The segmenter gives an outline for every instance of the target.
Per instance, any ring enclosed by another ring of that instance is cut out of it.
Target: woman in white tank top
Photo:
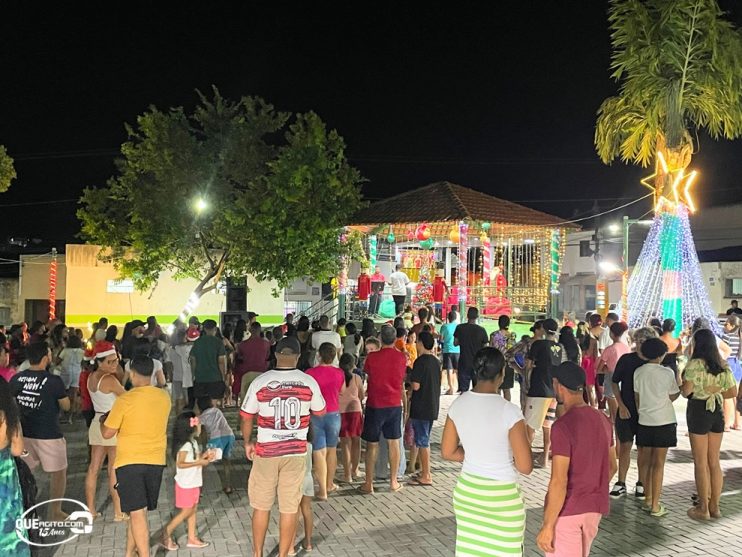
[[[116,480],[114,465],[116,453],[116,438],[104,439],[101,433],[101,420],[111,409],[117,397],[125,392],[116,375],[118,368],[119,359],[118,354],[113,344],[101,340],[95,347],[95,359],[93,363],[93,370],[88,379],[88,388],[95,413],[89,429],[89,443],[91,447],[91,456],[85,482],[85,491],[88,508],[95,518],[101,515],[96,510],[95,502],[98,476],[104,460],[107,455],[108,461],[109,491],[113,500],[114,510],[114,521],[121,521],[126,519],[126,515],[121,511],[120,502],[115,486]]]

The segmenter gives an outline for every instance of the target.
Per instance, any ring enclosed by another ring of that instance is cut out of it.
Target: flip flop
[[[179,545],[176,543],[171,539],[166,539],[168,540],[163,539],[160,543],[161,546],[167,551],[176,551],[179,549]]]
[[[710,513],[705,515],[699,512],[698,508],[694,506],[688,509],[687,513],[688,517],[694,520],[703,521],[709,521],[711,518]]]
[[[356,489],[360,494],[365,495],[373,495],[375,491],[371,490],[370,491],[365,489],[364,485],[362,485],[356,488]]]
[[[202,549],[207,547],[211,544],[208,542],[200,541],[196,543],[188,542],[186,545],[187,548],[198,549]]]
[[[654,517],[662,517],[668,514],[669,511],[661,504],[659,507],[658,511],[654,512],[650,512],[650,515]]]
[[[401,482],[400,484],[398,484],[397,488],[390,488],[390,490],[393,494],[402,490],[404,486]]]
[[[423,482],[418,479],[420,478],[413,478],[406,484],[413,486],[419,486],[428,487],[433,486],[433,482]]]

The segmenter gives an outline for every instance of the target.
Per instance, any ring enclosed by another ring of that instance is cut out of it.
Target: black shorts
[[[659,426],[646,426],[639,424],[636,439],[636,445],[639,447],[664,448],[677,447],[677,423],[672,423]]]
[[[120,498],[122,512],[128,513],[146,508],[148,510],[156,510],[164,466],[143,464],[133,464],[116,468],[116,488]]]
[[[634,439],[637,434],[638,428],[638,422],[636,418],[630,418],[626,420],[619,418],[621,417],[616,416],[615,424],[616,436],[620,443],[633,443]]]
[[[382,432],[385,440],[393,440],[401,438],[402,434],[401,426],[402,416],[402,406],[397,407],[375,408],[366,408],[362,437],[366,442],[378,443]]]
[[[459,355],[458,353],[443,353],[442,358],[442,366],[444,370],[451,369],[458,369]]]
[[[718,407],[714,412],[706,410],[706,400],[689,399],[687,402],[686,416],[686,420],[689,433],[700,435],[704,435],[710,433],[723,433],[724,429],[724,419],[722,409]]]
[[[505,371],[503,383],[501,385],[500,389],[512,389],[514,386],[514,381],[515,373],[512,367],[506,366]]]
[[[194,383],[194,398],[207,397],[217,400],[223,398],[226,386],[224,381],[215,381],[213,382],[198,382]]]

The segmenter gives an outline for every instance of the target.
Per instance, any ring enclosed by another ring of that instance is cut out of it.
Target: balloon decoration
[[[426,241],[430,238],[431,234],[430,227],[426,224],[422,224],[418,226],[416,232],[416,236],[419,241]]]
[[[449,239],[452,243],[457,244],[459,243],[460,239],[460,235],[458,226],[453,226],[455,227],[452,227],[449,233]]]
[[[434,243],[432,239],[428,238],[429,239],[424,240],[419,243],[419,247],[422,249],[429,250],[433,248],[434,247]]]
[[[396,239],[396,238],[393,232],[391,231],[390,231],[386,238],[387,242],[391,244],[395,243]]]
[[[415,234],[413,230],[412,229],[408,229],[407,234],[407,238],[410,242],[411,241],[415,239]]]
[[[372,270],[377,266],[378,245],[377,235],[371,235],[368,237],[369,247],[369,266]]]
[[[484,231],[488,231],[491,227],[491,223],[487,222],[483,222],[481,225],[481,229]]]

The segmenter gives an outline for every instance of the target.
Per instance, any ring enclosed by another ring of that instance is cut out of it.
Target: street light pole
[[[624,322],[628,322],[628,302],[627,298],[629,263],[629,234],[630,220],[628,216],[624,214],[623,219],[623,263],[622,284],[621,307],[621,317]]]

